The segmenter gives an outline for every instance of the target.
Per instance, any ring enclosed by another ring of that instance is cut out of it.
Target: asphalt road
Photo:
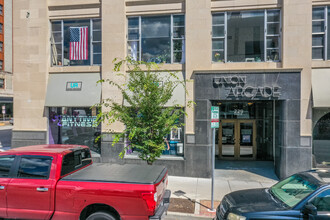
[[[12,126],[2,126],[0,129],[0,141],[4,149],[9,149],[11,146],[12,130]]]

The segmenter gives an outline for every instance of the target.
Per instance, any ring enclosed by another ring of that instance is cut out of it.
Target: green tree
[[[104,122],[111,123],[118,121],[122,122],[126,126],[124,132],[115,134],[113,145],[117,143],[123,138],[130,144],[125,146],[119,155],[122,159],[126,151],[131,148],[136,149],[140,158],[150,164],[160,157],[165,147],[164,139],[171,131],[171,129],[183,126],[183,122],[179,122],[179,118],[185,115],[184,106],[178,105],[174,105],[170,107],[166,107],[166,103],[172,98],[174,89],[181,84],[185,87],[185,82],[179,79],[176,72],[166,71],[160,71],[158,65],[154,63],[139,62],[135,61],[129,57],[123,60],[114,59],[114,70],[119,76],[124,77],[125,83],[119,84],[109,79],[99,80],[103,83],[108,83],[120,90],[124,100],[122,103],[118,103],[111,99],[103,100],[99,107],[110,110],[105,112],[99,111],[98,118],[98,123]],[[127,74],[121,72],[127,66]]]

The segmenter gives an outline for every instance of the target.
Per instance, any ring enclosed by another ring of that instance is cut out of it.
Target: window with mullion
[[[212,14],[212,62],[263,62],[267,61],[278,62],[280,61],[281,29],[281,14],[279,9],[271,9],[267,10],[243,11],[237,11],[218,13]]]
[[[133,59],[137,61],[140,60],[140,49],[139,51],[140,45],[140,21],[139,17],[133,17],[128,19],[128,37],[127,35],[128,43],[128,53],[132,58]]]
[[[101,19],[78,19],[76,20],[67,20],[51,21],[51,35],[50,39],[51,51],[51,62],[52,66],[68,66],[91,65],[101,65],[101,46],[102,42],[101,37]]]
[[[55,21],[51,23],[51,27],[52,31],[50,42],[51,40],[51,57],[52,61],[51,62],[53,66],[61,66],[63,61],[62,58],[63,41],[62,30],[63,28],[62,21]]]
[[[276,62],[280,61],[280,43],[281,37],[280,39],[281,33],[281,27],[280,10],[266,10],[266,61],[272,61]]]
[[[94,65],[101,65],[102,63],[102,40],[101,23],[101,19],[93,19],[92,21],[93,23],[92,28],[93,26],[92,39],[92,51],[93,55],[92,60]]]
[[[184,23],[185,25],[184,16],[185,15],[173,15],[172,34],[172,49],[173,47],[172,61],[174,63],[184,63],[185,41],[184,43],[185,35],[185,28]]]
[[[217,13],[212,15],[212,61],[215,62],[224,62],[225,60],[225,13]]]
[[[158,16],[151,16],[129,17],[128,20],[127,45],[127,54],[135,60],[140,61],[160,63],[180,63],[184,62],[184,56],[185,22],[184,15],[162,15]]]
[[[326,59],[326,53],[325,49],[326,43],[326,32],[325,34],[326,26],[326,19],[325,15],[326,9],[328,7],[316,7],[318,8],[313,8],[312,15],[312,59],[317,59],[322,60]]]

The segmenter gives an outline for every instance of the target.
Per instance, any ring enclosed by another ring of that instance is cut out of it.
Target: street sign
[[[211,108],[211,128],[219,128],[219,107],[213,106]]]
[[[212,132],[212,147],[211,151],[212,161],[212,172],[211,191],[211,209],[208,210],[211,212],[215,212],[214,205],[214,176],[215,158],[215,129],[218,128],[219,128],[219,107],[215,106],[211,106],[211,127],[213,131]]]

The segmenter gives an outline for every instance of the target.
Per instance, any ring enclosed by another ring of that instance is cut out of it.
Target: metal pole
[[[215,128],[213,128],[212,146],[212,178],[211,195],[211,210],[214,211],[214,175],[215,159]]]

